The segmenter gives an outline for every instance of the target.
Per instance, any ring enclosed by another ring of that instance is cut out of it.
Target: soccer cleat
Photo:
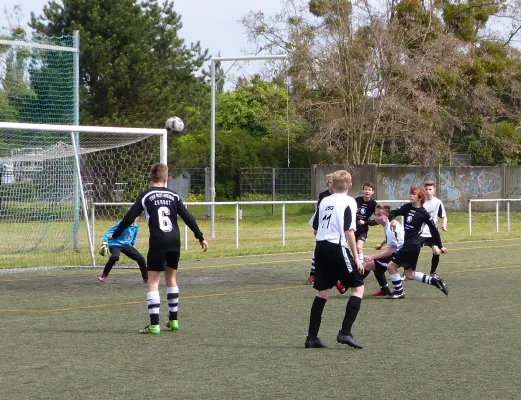
[[[158,325],[149,325],[144,328],[138,331],[138,333],[143,334],[150,334],[159,335],[160,333],[160,326]]]
[[[402,292],[397,292],[395,291],[389,295],[389,299],[401,299],[405,298],[405,294],[402,290]]]
[[[435,286],[439,289],[446,295],[448,296],[449,292],[449,291],[447,286],[439,276],[437,276],[433,278],[434,280]]]
[[[308,337],[305,342],[305,348],[326,348],[328,347],[327,344],[323,343],[318,337],[314,339],[311,339]]]
[[[166,323],[166,327],[173,331],[179,329],[179,325],[178,320],[170,320]]]
[[[434,271],[434,273],[430,273],[430,277],[432,278],[439,279],[442,281],[443,281],[443,278],[439,277]]]
[[[346,289],[339,281],[336,283],[336,287],[340,294],[342,295],[346,293]]]
[[[373,296],[377,297],[384,296],[388,295],[387,296],[391,295],[390,289],[387,287],[383,287],[378,291],[373,293]]]
[[[315,276],[311,275],[307,278],[307,279],[305,283],[307,285],[311,285],[313,284],[315,280]]]
[[[364,345],[356,341],[351,334],[345,334],[341,332],[339,332],[337,336],[337,342],[342,344],[346,344],[354,348],[361,349],[365,346]]]
[[[104,282],[107,277],[107,275],[103,273],[101,273],[103,274],[98,277],[98,281],[103,282]]]

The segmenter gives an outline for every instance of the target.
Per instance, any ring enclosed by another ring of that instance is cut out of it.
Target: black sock
[[[433,255],[432,257],[431,266],[431,270],[430,272],[431,274],[435,273],[439,263],[440,257],[440,255]]]
[[[364,271],[363,277],[364,279],[369,275],[371,271]]]
[[[318,335],[318,332],[320,328],[321,320],[322,313],[327,300],[316,296],[312,305],[310,315],[310,319],[308,331],[308,339],[316,339]]]
[[[385,268],[376,268],[374,272],[375,277],[381,288],[387,286],[387,280],[385,276]]]
[[[150,314],[150,324],[153,325],[159,325],[159,314]]]
[[[347,304],[344,318],[341,331],[344,334],[351,334],[352,325],[355,321],[360,308],[362,299],[355,296],[351,296]]]

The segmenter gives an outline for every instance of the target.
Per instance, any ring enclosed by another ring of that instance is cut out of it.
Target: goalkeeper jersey
[[[203,236],[193,216],[188,212],[179,195],[167,188],[161,187],[151,187],[138,195],[134,204],[129,210],[114,233],[115,238],[138,217],[143,211],[149,227],[150,236],[149,241],[149,250],[174,251],[180,251],[180,235],[178,223],[178,215],[182,219],[189,228],[193,231],[196,238],[202,242]]]
[[[107,242],[109,247],[114,246],[122,247],[123,246],[134,246],[136,239],[138,231],[138,224],[134,223],[123,231],[120,235],[117,236],[113,235],[113,239],[108,239],[109,234],[114,233],[118,227],[121,221],[106,231],[103,238],[103,242]]]

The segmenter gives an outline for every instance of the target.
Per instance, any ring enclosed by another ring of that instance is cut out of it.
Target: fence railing
[[[468,199],[468,215],[469,235],[473,234],[472,233],[472,203],[483,202],[496,202],[496,207],[495,211],[496,215],[496,232],[499,232],[499,202],[506,202],[507,224],[507,232],[510,232],[510,202],[520,202],[521,199]]]

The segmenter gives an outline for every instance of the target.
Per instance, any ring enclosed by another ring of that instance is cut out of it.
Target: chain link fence
[[[281,200],[309,200],[311,197],[311,168],[288,168],[284,169],[274,168],[240,168],[240,198],[244,200],[254,199],[259,196],[258,200]]]

